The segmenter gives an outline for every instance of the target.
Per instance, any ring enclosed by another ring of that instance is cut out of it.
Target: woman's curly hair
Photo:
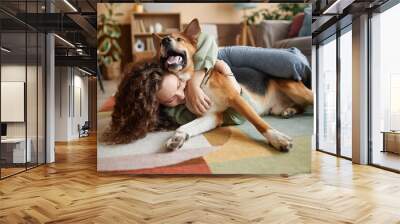
[[[158,63],[146,63],[139,66],[132,66],[126,71],[115,96],[115,105],[113,110],[111,123],[109,127],[103,135],[101,141],[107,144],[124,144],[145,137],[148,132],[160,130],[166,130],[176,128],[177,124],[168,118],[168,116],[162,112],[161,106],[157,100],[156,93],[160,89],[163,73],[163,71]]]

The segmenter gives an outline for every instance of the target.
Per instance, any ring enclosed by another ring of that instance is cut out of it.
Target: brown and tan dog
[[[212,106],[206,114],[178,128],[175,133],[167,142],[167,147],[172,150],[179,149],[184,143],[189,138],[216,128],[222,124],[222,113],[230,107],[234,109],[241,114],[256,127],[259,132],[266,138],[267,142],[277,149],[283,151],[288,151],[292,146],[292,139],[284,134],[273,128],[262,119],[260,115],[272,114],[287,117],[303,112],[305,107],[313,104],[313,92],[300,82],[290,80],[274,79],[270,79],[264,84],[265,90],[261,93],[258,91],[253,91],[252,86],[239,84],[230,76],[222,74],[215,70],[211,70],[207,75],[208,81],[201,87],[213,102]],[[189,80],[194,74],[193,56],[196,51],[196,41],[201,31],[198,20],[194,19],[186,28],[182,33],[174,33],[168,36],[162,38],[156,34],[152,34],[157,51],[157,58],[165,70],[173,73],[183,80]],[[244,91],[251,99],[252,105],[256,105],[254,108],[242,97],[240,91]]]

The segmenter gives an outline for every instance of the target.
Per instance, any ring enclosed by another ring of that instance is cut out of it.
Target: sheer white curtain
[[[382,131],[400,130],[400,60],[399,58],[400,46],[399,42],[400,38],[399,24],[400,18],[400,3],[384,12],[373,16],[371,21],[372,31],[372,46],[371,50],[372,62],[371,92],[372,98],[371,102],[372,106],[371,117],[372,115],[372,129],[373,155],[373,163],[388,166],[384,161],[387,155],[380,152],[383,148]]]
[[[341,155],[351,158],[352,156],[352,34],[351,30],[341,35],[340,40],[340,104],[340,109],[341,131]]]
[[[318,102],[318,147],[321,150],[333,153],[336,153],[336,40],[333,40],[323,45],[320,45],[318,49]]]

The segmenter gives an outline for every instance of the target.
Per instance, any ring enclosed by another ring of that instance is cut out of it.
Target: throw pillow
[[[288,37],[289,38],[297,37],[301,28],[302,28],[304,17],[304,13],[300,13],[293,17],[292,23],[289,30]]]
[[[309,7],[305,8],[304,11],[304,20],[301,28],[299,32],[299,37],[304,36],[311,36],[311,32],[312,14],[312,9],[310,5]]]

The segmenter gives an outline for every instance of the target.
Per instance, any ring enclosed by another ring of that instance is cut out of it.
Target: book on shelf
[[[134,23],[134,25],[136,29],[136,33],[146,33],[146,30],[143,20],[135,20]]]
[[[153,39],[151,38],[146,38],[146,42],[147,50],[150,51],[155,51],[154,42],[153,44]]]
[[[140,24],[141,30],[142,33],[146,33],[146,30],[143,20],[139,20]]]
[[[135,20],[134,23],[134,33],[140,33],[140,28],[139,24],[137,20]]]

